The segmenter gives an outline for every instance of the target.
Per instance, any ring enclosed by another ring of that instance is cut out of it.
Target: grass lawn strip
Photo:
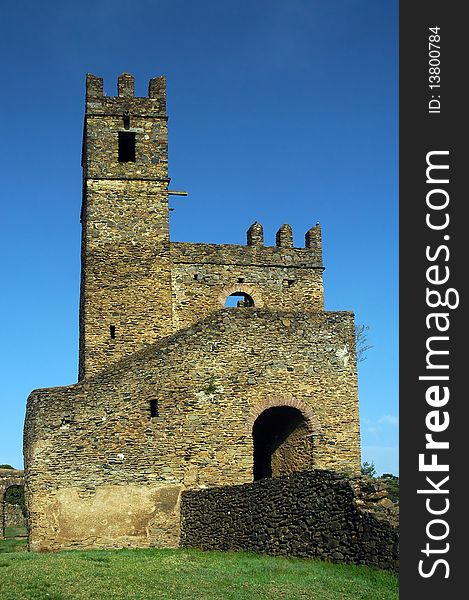
[[[194,599],[207,600],[294,600],[298,599],[319,600],[398,600],[398,579],[390,573],[360,566],[332,564],[318,561],[240,553],[203,552],[194,550],[180,550],[160,549],[76,551],[46,554],[19,552],[17,548],[5,551],[5,544],[19,540],[2,540],[0,544],[0,599],[5,600],[180,600]]]

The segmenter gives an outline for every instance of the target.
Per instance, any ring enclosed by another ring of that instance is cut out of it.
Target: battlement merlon
[[[105,115],[121,115],[124,111],[136,116],[155,117],[167,119],[166,108],[166,80],[164,76],[160,76],[150,79],[148,89],[148,97],[134,97],[134,78],[131,74],[123,73],[118,77],[117,88],[117,96],[108,96],[104,94],[103,78],[88,73],[86,77],[86,114]]]

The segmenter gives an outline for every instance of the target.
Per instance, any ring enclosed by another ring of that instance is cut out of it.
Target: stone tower
[[[100,371],[103,367],[168,334],[171,330],[171,276],[169,256],[168,191],[168,144],[165,81],[164,77],[151,78],[147,98],[134,98],[134,77],[125,73],[118,78],[118,97],[103,96],[103,79],[88,74],[86,84],[86,106],[82,158],[83,176],[82,235],[82,277],[81,281],[79,379]]]

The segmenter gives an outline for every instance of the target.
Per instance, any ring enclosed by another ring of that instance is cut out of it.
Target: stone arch
[[[227,303],[231,298],[233,302],[237,302],[236,307],[254,307],[255,305],[254,299],[248,294],[244,292],[237,291],[227,297],[225,304],[225,308],[228,307],[233,307],[233,305]]]
[[[294,472],[310,469],[314,467],[313,445],[312,441],[314,436],[318,434],[320,430],[319,422],[312,409],[301,400],[293,397],[286,398],[276,397],[271,397],[253,407],[249,413],[248,424],[253,441],[253,476],[254,480],[285,475]]]
[[[288,397],[278,397],[274,396],[264,400],[251,407],[247,420],[247,430],[250,434],[255,421],[260,415],[262,413],[269,408],[275,407],[286,406],[292,407],[298,409],[302,414],[310,431],[310,435],[319,435],[321,428],[319,420],[310,406],[300,399],[292,396]]]
[[[5,531],[5,504],[4,499],[6,490],[13,486],[24,486],[24,473],[25,472],[13,469],[0,469],[0,539],[4,539]]]
[[[262,297],[258,290],[252,286],[248,284],[241,283],[237,283],[230,286],[226,286],[222,288],[221,292],[218,298],[218,303],[221,307],[225,306],[226,299],[230,296],[238,292],[242,294],[245,294],[252,298],[254,303],[254,307],[258,308],[262,308],[264,304]]]

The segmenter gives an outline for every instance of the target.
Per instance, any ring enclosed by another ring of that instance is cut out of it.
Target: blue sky
[[[171,236],[174,241],[245,243],[245,231],[255,219],[264,225],[266,244],[273,245],[277,228],[286,221],[293,227],[295,245],[302,247],[304,232],[319,220],[323,234],[325,297],[327,310],[354,310],[357,322],[370,326],[367,359],[358,366],[363,460],[374,461],[378,472],[398,472],[398,13],[397,2],[369,0],[198,0],[107,0],[39,3],[28,0],[3,7],[0,29],[0,50],[3,57],[1,107],[3,142],[0,147],[2,213],[1,380],[0,462],[22,467],[22,427],[26,400],[31,389],[75,383],[77,376],[81,179],[80,160],[86,72],[104,77],[105,93],[115,96],[118,74],[128,71],[135,76],[136,95],[146,95],[149,78],[158,75],[167,76],[169,124],[169,170],[173,189],[187,189],[189,197],[172,199]]]

